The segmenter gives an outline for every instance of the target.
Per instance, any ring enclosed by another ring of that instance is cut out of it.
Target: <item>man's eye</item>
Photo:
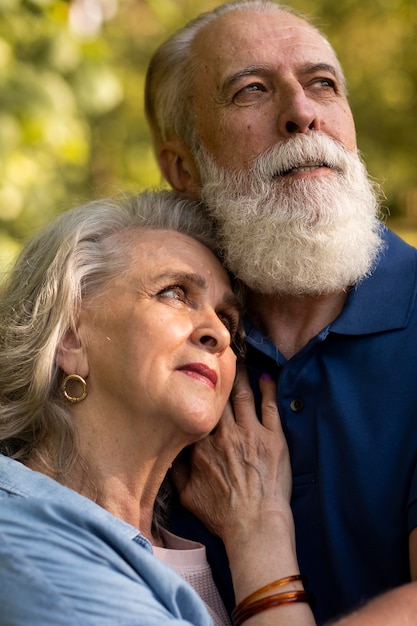
[[[243,104],[247,101],[251,99],[251,97],[256,97],[260,93],[265,92],[265,88],[263,84],[259,83],[251,83],[240,89],[234,96],[232,101],[236,104]]]
[[[316,81],[315,80],[315,85],[317,85],[319,87],[335,89],[335,83],[332,79],[328,78],[324,78],[326,79],[320,79]]]
[[[242,91],[251,91],[249,92],[258,91],[263,91],[263,88],[261,84],[257,83],[253,84],[251,84],[244,88]]]

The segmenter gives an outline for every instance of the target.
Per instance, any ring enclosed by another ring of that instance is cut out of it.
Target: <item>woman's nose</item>
[[[231,345],[231,339],[230,332],[218,316],[214,310],[214,311],[202,313],[202,318],[197,324],[192,334],[193,341],[202,347],[212,352],[220,352]]]

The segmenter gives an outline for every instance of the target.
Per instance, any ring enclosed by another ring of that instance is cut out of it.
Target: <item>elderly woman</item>
[[[252,626],[290,624],[299,617],[304,625],[313,623],[295,556],[292,519],[289,507],[290,481],[288,458],[274,401],[274,384],[266,377],[260,383],[263,394],[263,425],[257,421],[246,381],[239,378],[233,393],[235,406],[224,409],[235,378],[236,357],[232,347],[239,331],[239,306],[228,276],[214,253],[210,227],[195,204],[170,192],[148,193],[119,200],[99,200],[63,214],[26,244],[0,297],[0,623],[10,626],[109,625],[161,626],[166,623],[201,626],[230,623],[214,586],[201,546],[184,542],[164,531],[155,515],[155,501],[163,479],[180,451],[211,433],[193,453],[194,474],[190,477],[180,464],[173,473],[185,500],[222,539],[229,555],[238,607],[234,614],[236,625],[247,620]],[[212,482],[205,461],[215,451],[217,460]],[[190,585],[163,561],[171,564],[197,587],[205,603]],[[193,578],[203,568],[205,592]],[[249,594],[271,582],[275,606],[267,589]]]

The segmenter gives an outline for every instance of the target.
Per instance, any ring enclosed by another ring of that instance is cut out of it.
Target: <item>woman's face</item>
[[[239,323],[239,309],[226,272],[214,255],[204,246],[190,237],[171,231],[140,229],[123,235],[129,240],[127,271],[110,283],[106,292],[85,305],[81,313],[78,333],[84,356],[76,372],[88,378],[88,398],[84,402],[95,403],[95,409],[117,421],[118,429],[124,422],[129,429],[138,429],[146,418],[156,432],[162,429],[165,435],[178,435],[193,442],[211,431],[218,421],[234,382],[236,357],[229,343]]]

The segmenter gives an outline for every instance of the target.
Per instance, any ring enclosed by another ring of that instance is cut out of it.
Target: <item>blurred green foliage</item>
[[[0,0],[0,269],[14,256],[22,240],[60,211],[91,198],[125,189],[135,190],[162,183],[153,155],[143,111],[143,84],[147,62],[156,46],[180,25],[200,12],[214,7],[218,2],[210,0],[55,0]],[[347,75],[351,102],[358,130],[358,143],[372,175],[383,183],[392,215],[417,216],[417,190],[417,2],[411,0],[289,0],[292,6],[309,14],[334,45]]]

